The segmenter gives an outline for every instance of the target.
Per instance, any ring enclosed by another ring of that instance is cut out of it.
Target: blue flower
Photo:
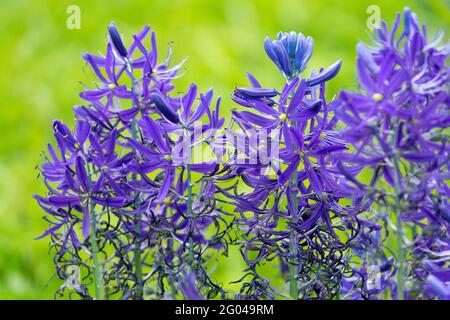
[[[301,33],[289,32],[291,33],[280,32],[277,37],[277,39],[272,41],[267,37],[265,38],[264,47],[266,52],[269,57],[283,73],[287,79],[293,79],[304,70],[313,52],[314,42],[311,37],[306,37]]]

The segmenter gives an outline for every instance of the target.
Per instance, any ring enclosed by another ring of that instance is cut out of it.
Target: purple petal
[[[340,69],[342,64],[342,60],[339,60],[315,76],[312,77],[307,80],[306,84],[310,87],[314,86],[332,79],[333,78],[337,75]]]
[[[88,177],[85,166],[85,162],[81,156],[77,156],[75,166],[76,164],[76,172],[77,178],[84,192],[86,192],[89,190],[88,181]]]
[[[126,200],[124,197],[108,197],[92,196],[92,199],[98,204],[106,207],[117,208],[123,207],[127,205]]]

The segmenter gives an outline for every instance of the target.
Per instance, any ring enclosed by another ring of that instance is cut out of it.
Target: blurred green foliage
[[[355,87],[355,46],[358,40],[368,40],[371,34],[366,26],[368,6],[374,4],[380,6],[382,18],[390,22],[405,5],[410,6],[433,31],[444,27],[448,38],[450,15],[450,1],[444,0],[403,1],[375,0],[344,1],[340,0],[304,0],[256,1],[234,0],[212,1],[157,0],[123,1],[114,0],[102,1],[72,0],[52,1],[1,0],[0,5],[0,59],[1,63],[0,80],[0,288],[0,299],[50,299],[61,284],[54,276],[52,257],[49,253],[47,240],[33,241],[47,225],[41,218],[42,212],[32,198],[32,194],[45,192],[35,167],[43,160],[42,153],[48,141],[52,141],[50,124],[53,119],[61,119],[73,125],[72,106],[82,102],[77,93],[81,88],[79,81],[85,80],[81,53],[104,51],[106,40],[106,26],[113,19],[127,40],[147,23],[156,31],[161,53],[165,51],[169,42],[173,43],[175,63],[188,55],[187,74],[177,81],[179,91],[185,90],[190,82],[196,82],[203,91],[213,86],[218,94],[224,96],[223,111],[227,117],[234,106],[228,97],[234,86],[246,83],[244,71],[251,71],[264,85],[280,87],[282,78],[264,53],[263,40],[266,35],[274,37],[278,31],[298,31],[315,38],[315,51],[310,63],[313,67],[327,66],[339,58],[343,58],[343,67],[340,74],[330,85],[329,91],[335,94],[338,89]],[[243,266],[237,251],[228,258],[222,257],[218,277],[224,282],[235,280]],[[81,10],[81,30],[71,30],[66,27],[68,5],[77,5]]]

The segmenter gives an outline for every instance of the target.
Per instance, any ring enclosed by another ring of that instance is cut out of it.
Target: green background
[[[294,30],[315,37],[315,51],[309,64],[315,67],[328,66],[339,58],[343,58],[343,67],[340,74],[330,85],[329,92],[336,93],[339,88],[350,88],[354,86],[355,74],[355,46],[358,40],[369,40],[370,32],[366,26],[368,6],[374,4],[380,6],[382,18],[389,21],[406,5],[411,7],[433,32],[443,27],[448,38],[450,22],[450,4],[449,0],[394,1],[358,0],[250,1],[238,0],[216,1],[184,1],[180,0],[104,1],[35,1],[1,0],[0,8],[0,128],[0,299],[51,299],[55,290],[62,284],[53,276],[54,270],[47,240],[33,240],[47,226],[41,218],[42,212],[32,198],[32,193],[45,193],[42,182],[37,177],[36,165],[42,162],[42,152],[52,138],[50,124],[53,119],[62,119],[72,127],[73,119],[71,107],[82,102],[77,93],[81,88],[79,81],[84,79],[82,53],[104,51],[106,40],[106,25],[114,20],[127,41],[147,23],[156,31],[160,52],[165,52],[168,43],[173,41],[174,63],[188,55],[187,74],[176,82],[180,91],[185,89],[190,82],[196,82],[203,91],[213,86],[218,94],[224,96],[223,111],[228,118],[233,105],[228,96],[234,86],[246,84],[245,71],[251,71],[264,85],[280,87],[282,78],[264,53],[263,40],[266,35],[274,37],[278,31]],[[233,255],[219,267],[219,277],[225,281],[236,279],[235,275],[243,268],[238,255]],[[81,12],[81,30],[69,30],[66,25],[68,5],[79,5]]]

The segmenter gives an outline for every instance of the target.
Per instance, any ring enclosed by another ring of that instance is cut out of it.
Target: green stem
[[[195,258],[194,245],[192,236],[191,231],[193,220],[193,201],[192,178],[192,172],[191,167],[192,155],[191,144],[190,146],[191,140],[191,136],[189,130],[186,128],[184,128],[184,138],[189,144],[188,149],[187,162],[185,167],[186,169],[186,173],[187,189],[188,193],[187,198],[187,210],[189,222],[189,250],[188,254],[189,260],[191,264],[191,268],[194,268]]]
[[[289,272],[290,294],[290,298],[297,300],[299,294],[297,284],[297,265],[289,263]],[[290,185],[292,194],[291,195],[293,203],[294,210],[297,210],[298,206],[298,199],[297,195],[298,191],[297,189],[298,181],[298,174],[297,169],[291,174],[290,181]],[[290,242],[290,254],[295,257],[297,254],[296,244],[297,240],[297,234],[295,230],[291,229]],[[294,126],[297,124],[293,121],[292,124]],[[296,147],[292,146],[294,152]]]
[[[90,222],[90,233],[89,238],[91,246],[91,252],[93,261],[94,275],[95,294],[96,300],[105,300],[105,290],[102,273],[102,269],[98,253],[99,251],[98,244],[96,236],[97,226],[97,219],[95,211],[95,203],[88,198],[88,203]],[[91,178],[91,174],[89,165],[87,163],[88,178],[88,182],[90,188],[92,183]]]
[[[90,207],[90,226],[91,230],[90,235],[90,241],[92,250],[92,256],[94,268],[94,279],[96,296],[96,300],[104,300],[105,298],[104,286],[102,274],[102,270],[98,254],[99,250],[98,249],[98,244],[96,236],[96,223],[95,204],[91,202]]]
[[[193,211],[192,207],[193,201],[193,196],[191,178],[191,165],[189,162],[187,165],[186,163],[187,185],[188,185],[187,206],[188,216],[190,221],[190,225],[189,232],[191,231],[192,222],[193,218]],[[192,234],[189,234],[189,259],[191,263],[191,267],[192,266],[195,260],[195,256],[193,248],[194,244],[193,243]],[[187,161],[190,161],[190,157],[189,160]]]
[[[135,217],[135,230],[136,238],[134,252],[135,278],[136,276],[136,300],[143,300],[143,282],[142,263],[141,254],[142,256],[141,247],[141,238],[140,236],[141,232],[140,213]],[[132,81],[132,95],[134,96],[136,86],[138,85],[138,80],[133,76],[131,64],[127,63],[127,72]],[[131,132],[133,139],[138,139],[138,130],[134,118],[131,123]],[[134,173],[131,180],[136,180],[136,176]],[[134,99],[133,99],[133,106],[135,106]]]
[[[403,223],[401,217],[400,180],[400,174],[397,156],[393,156],[394,174],[394,193],[395,191],[394,200],[394,208],[396,216],[397,238],[397,257],[398,261],[397,280],[397,297],[400,301],[404,299],[404,274],[405,270],[404,265],[404,260],[403,227]]]
[[[141,254],[142,256],[141,247],[141,238],[140,236],[141,232],[140,213],[135,218],[135,232],[136,236],[134,252],[135,278],[136,276],[136,300],[143,300],[143,280],[142,265]],[[136,122],[133,120],[131,123],[131,131],[133,139],[137,139],[137,133],[138,131],[136,126]],[[134,173],[131,179],[135,181],[136,177]]]
[[[141,250],[141,242],[140,237],[141,229],[141,225],[138,216],[135,226],[135,232],[137,236],[134,251],[134,262],[135,266],[136,286],[136,299],[138,300],[142,300],[143,298],[143,275],[142,271]]]
[[[394,133],[392,137],[392,147],[394,151],[392,158],[393,165],[394,195],[394,212],[396,217],[397,239],[397,248],[396,252],[398,264],[397,275],[397,300],[404,300],[404,274],[405,270],[404,265],[404,259],[403,228],[403,223],[401,217],[401,213],[402,209],[400,195],[401,191],[400,184],[401,174],[398,160],[398,156],[396,152],[396,147],[398,136],[398,125],[394,123],[393,127]]]
[[[176,285],[176,279],[174,278],[172,278],[170,282],[170,286],[171,294],[173,300],[177,300],[177,289],[175,283]]]
[[[293,299],[297,300],[298,298],[298,291],[296,275],[297,275],[297,266],[293,264],[289,263],[289,271],[290,291],[290,297]],[[294,241],[295,237],[294,233],[295,232],[291,233],[291,237],[290,250],[291,254],[295,254],[295,246]]]

